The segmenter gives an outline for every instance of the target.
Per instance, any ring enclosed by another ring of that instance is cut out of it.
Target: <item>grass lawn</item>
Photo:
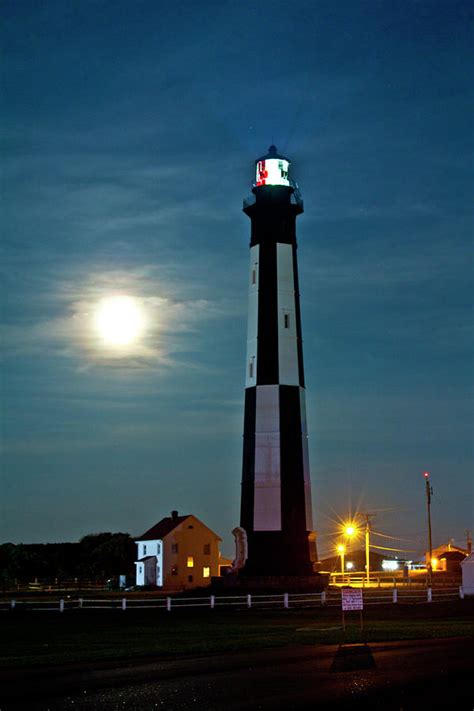
[[[318,608],[309,610],[261,611],[177,611],[170,613],[163,611],[98,611],[76,610],[64,613],[35,612],[3,613],[1,619],[0,668],[60,664],[66,662],[100,661],[151,656],[173,657],[212,654],[303,644],[335,644],[343,641],[339,609]],[[456,602],[427,605],[373,607],[364,611],[364,630],[360,632],[358,613],[347,614],[346,642],[366,642],[458,636],[474,636],[474,599]]]

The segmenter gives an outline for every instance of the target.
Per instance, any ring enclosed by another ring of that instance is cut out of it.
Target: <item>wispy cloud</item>
[[[236,304],[224,297],[214,300],[206,298],[206,289],[202,282],[195,282],[191,287],[170,281],[158,268],[145,267],[119,272],[110,270],[86,275],[76,274],[74,278],[51,285],[51,292],[42,295],[47,301],[54,300],[61,315],[51,318],[40,318],[16,325],[6,325],[4,332],[5,349],[8,356],[49,354],[71,360],[78,369],[102,366],[133,369],[151,369],[169,368],[179,362],[181,367],[196,368],[197,364],[191,354],[204,346],[195,335],[205,323],[231,317],[236,311]],[[102,298],[125,294],[133,296],[143,314],[145,325],[143,335],[135,342],[121,348],[106,345],[95,327],[94,315]]]

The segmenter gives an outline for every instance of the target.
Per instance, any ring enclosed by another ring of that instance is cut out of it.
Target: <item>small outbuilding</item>
[[[466,554],[460,551],[450,550],[452,551],[446,551],[439,556],[438,560],[438,564],[435,569],[445,571],[451,573],[459,573],[461,570],[460,563],[466,558]]]
[[[460,563],[462,572],[462,585],[465,595],[474,595],[474,553],[471,553]]]

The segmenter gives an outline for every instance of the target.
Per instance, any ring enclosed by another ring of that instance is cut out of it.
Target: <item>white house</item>
[[[193,515],[179,516],[177,511],[172,511],[170,517],[164,518],[147,531],[135,541],[138,548],[136,567],[136,585],[155,585],[170,590],[181,590],[210,585],[211,577],[219,575],[220,554],[219,545],[222,539]]]

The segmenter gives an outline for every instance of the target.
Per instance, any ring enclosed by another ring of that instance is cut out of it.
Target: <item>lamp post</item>
[[[342,583],[344,583],[344,561],[345,547],[342,543],[337,546],[337,550],[340,555],[341,563]]]
[[[358,515],[365,518],[365,546],[366,568],[366,582],[368,586],[370,583],[370,518],[376,515],[375,513],[360,513],[359,511]]]
[[[428,559],[428,587],[432,587],[432,541],[431,518],[431,513],[430,509],[431,505],[431,498],[433,491],[429,481],[430,473],[428,472],[424,472],[425,483],[426,493],[427,509],[428,531],[428,544],[429,548]]]

